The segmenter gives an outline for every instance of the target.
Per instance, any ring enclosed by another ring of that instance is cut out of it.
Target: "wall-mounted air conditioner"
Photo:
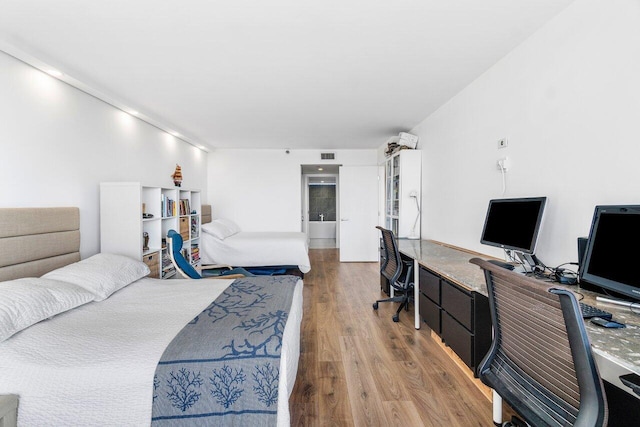
[[[419,138],[419,136],[404,132],[400,132],[399,135],[391,137],[387,141],[387,145],[391,143],[395,143],[401,146],[406,146],[412,149],[416,148]]]

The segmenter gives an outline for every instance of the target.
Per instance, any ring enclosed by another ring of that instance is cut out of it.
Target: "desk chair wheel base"
[[[512,416],[512,417],[511,421],[507,421],[501,424],[497,424],[498,426],[507,427],[527,427],[529,426],[526,422],[515,416]]]
[[[505,421],[501,423],[495,421],[494,420],[493,425],[497,427],[530,427],[527,423],[516,416],[512,416],[512,417],[510,421]]]
[[[398,321],[399,323],[399,313],[404,307],[407,311],[408,309],[408,303],[402,303],[399,308],[397,312],[392,316],[392,320],[397,323]],[[374,310],[378,310],[379,304],[379,302],[387,302],[383,300],[384,301],[377,301],[373,303],[373,308]]]

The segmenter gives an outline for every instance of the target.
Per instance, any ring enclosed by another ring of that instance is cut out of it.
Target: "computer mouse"
[[[625,328],[626,326],[625,324],[610,320],[599,317],[593,317],[590,321],[595,324],[606,328]]]

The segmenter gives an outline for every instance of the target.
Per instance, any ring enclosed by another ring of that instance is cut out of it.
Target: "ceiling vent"
[[[331,153],[327,152],[329,153],[321,153],[321,160],[335,160],[335,153]]]

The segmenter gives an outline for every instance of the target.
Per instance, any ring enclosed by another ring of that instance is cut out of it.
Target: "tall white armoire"
[[[422,154],[421,150],[404,149],[393,154],[385,161],[385,227],[393,231],[398,238],[407,238],[420,239],[421,187],[421,174]]]

